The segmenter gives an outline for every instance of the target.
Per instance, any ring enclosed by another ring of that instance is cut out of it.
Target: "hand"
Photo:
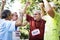
[[[27,1],[26,6],[29,6],[30,4],[30,2],[28,2]]]
[[[5,1],[7,0],[2,0],[3,3],[7,2]]]
[[[2,0],[2,3],[5,4],[6,2],[6,0]]]
[[[40,8],[41,7],[44,7],[44,4],[43,3],[39,3]]]

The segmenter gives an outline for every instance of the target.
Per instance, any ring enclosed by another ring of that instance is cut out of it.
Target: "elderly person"
[[[26,20],[29,22],[30,26],[29,39],[30,40],[43,40],[44,38],[44,33],[45,25],[46,21],[41,18],[41,14],[40,10],[35,10],[33,11],[33,15],[31,17],[29,14],[25,14],[26,12],[27,7],[29,4],[29,3],[28,1],[25,7],[24,12],[24,13],[26,16]]]
[[[12,32],[12,37],[11,35],[12,39],[13,40],[20,40],[20,32],[19,28],[21,27],[15,27],[15,31]],[[12,19],[10,20],[15,21],[18,19],[18,15],[16,11],[12,13]]]
[[[55,8],[55,5],[51,1],[49,4],[47,0],[43,0],[44,3],[44,6],[45,6],[46,16],[44,12],[43,7],[41,7],[42,9],[41,8],[44,17],[42,18],[46,20],[46,25],[45,25],[45,34],[44,34],[44,40],[59,40],[59,36],[58,36],[58,29],[60,26],[59,24],[60,22],[59,22],[59,19],[60,19],[60,14],[56,13],[54,9]],[[44,15],[45,15],[45,16]]]

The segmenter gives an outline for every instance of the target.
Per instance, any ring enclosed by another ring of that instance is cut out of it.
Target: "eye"
[[[35,15],[39,15],[37,14],[32,14]]]

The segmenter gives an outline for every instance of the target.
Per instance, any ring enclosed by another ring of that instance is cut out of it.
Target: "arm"
[[[27,2],[23,11],[24,11],[23,14],[25,14],[28,7],[29,4],[30,6],[30,2]]]
[[[43,3],[39,3],[39,4],[41,11],[42,14],[40,15],[44,16],[45,14],[44,7]]]
[[[20,15],[18,19],[19,20],[17,20],[15,25],[18,26],[24,26],[28,23],[27,22],[23,23],[22,20],[23,22],[23,15],[26,13],[27,7],[29,4],[29,2],[27,2],[23,11],[25,12],[20,13]],[[25,16],[26,16],[26,15],[25,14]]]
[[[3,11],[6,1],[7,0],[2,0],[2,2],[1,13]]]
[[[2,4],[0,12],[0,19],[1,17],[1,12],[3,11],[6,1],[7,0],[2,0]]]
[[[46,12],[52,17],[54,17],[54,15],[55,15],[53,10],[51,6],[50,5],[47,0],[43,0]]]
[[[23,15],[24,14],[20,13],[18,18],[15,24],[17,26],[21,26],[23,21]]]
[[[24,11],[23,14],[25,14],[26,20],[29,22],[32,18],[32,16],[28,14],[26,14],[26,11],[29,4],[30,6],[30,2],[27,2],[23,11]]]

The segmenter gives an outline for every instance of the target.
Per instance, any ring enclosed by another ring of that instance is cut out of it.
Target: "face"
[[[12,16],[12,20],[15,21],[19,18],[18,17],[17,13],[14,13]]]
[[[40,13],[34,13],[33,16],[34,20],[39,20],[41,17]]]
[[[8,17],[9,21],[10,19],[11,21],[12,15],[11,13]]]

